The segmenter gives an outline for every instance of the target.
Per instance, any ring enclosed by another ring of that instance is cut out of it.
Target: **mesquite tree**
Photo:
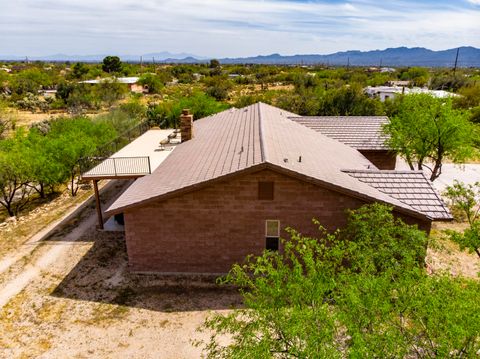
[[[427,94],[404,95],[399,101],[398,112],[391,119],[384,129],[389,138],[386,143],[395,151],[404,158],[412,170],[416,169],[423,170],[425,166],[431,170],[430,180],[434,181],[441,173],[442,165],[447,158],[456,163],[460,163],[471,155],[474,129],[463,111],[452,109],[452,100],[437,99]]]

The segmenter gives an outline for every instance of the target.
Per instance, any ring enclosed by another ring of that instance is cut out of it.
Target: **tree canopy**
[[[424,233],[394,218],[389,208],[376,204],[350,212],[347,227],[329,235],[320,227],[319,238],[308,238],[290,229],[290,238],[282,241],[283,250],[279,252],[266,251],[259,257],[250,256],[244,264],[235,264],[228,275],[220,281],[225,284],[237,286],[244,300],[243,308],[224,313],[213,314],[207,320],[203,328],[213,332],[209,340],[201,343],[208,358],[392,358],[415,357],[419,358],[474,357],[480,348],[480,302],[478,298],[479,283],[474,280],[465,280],[444,275],[428,276],[423,267],[427,237]]]
[[[385,126],[385,131],[389,136],[388,144],[391,148],[399,153],[407,162],[412,170],[416,167],[420,170],[427,166],[427,161],[432,163],[430,180],[435,180],[441,173],[442,165],[447,158],[456,163],[464,161],[472,152],[474,128],[463,111],[453,109],[451,100],[437,99],[427,94],[417,94],[399,97],[398,104],[395,114],[390,118],[390,123]]]
[[[122,63],[119,57],[117,56],[108,56],[103,59],[102,64],[102,68],[104,72],[111,73],[118,73],[122,71]]]

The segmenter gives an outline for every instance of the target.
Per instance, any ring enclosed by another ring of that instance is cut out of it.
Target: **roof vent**
[[[299,164],[301,161],[302,163],[302,156],[300,155],[298,159]]]
[[[288,163],[288,158],[285,158],[283,159],[284,163]]]

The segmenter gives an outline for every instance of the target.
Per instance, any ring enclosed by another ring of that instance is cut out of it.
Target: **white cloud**
[[[381,3],[371,0],[351,0],[343,3],[278,0],[104,0],[0,0],[0,53],[25,54],[31,55],[63,52],[73,54],[102,53],[136,54],[158,51],[188,52],[208,56],[243,56],[279,52],[284,54],[303,53],[325,53],[349,49],[370,49],[401,46],[423,46],[436,49],[441,49],[463,45],[480,46],[479,10],[468,7],[453,6],[446,2],[395,0]],[[480,0],[468,0],[477,4]]]

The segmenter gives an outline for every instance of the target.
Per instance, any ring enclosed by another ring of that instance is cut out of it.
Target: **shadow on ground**
[[[217,285],[214,278],[183,276],[169,276],[150,274],[134,274],[129,272],[127,266],[127,257],[124,236],[123,232],[104,232],[93,229],[85,233],[85,241],[93,240],[94,244],[91,248],[53,291],[50,295],[70,299],[115,304],[158,311],[175,312],[228,309],[241,306],[241,298],[236,289]]]

